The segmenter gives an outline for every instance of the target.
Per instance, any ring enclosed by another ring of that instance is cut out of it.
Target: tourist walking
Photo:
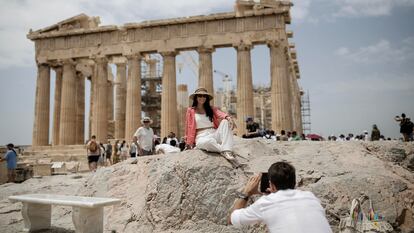
[[[112,152],[113,148],[112,150],[112,145],[110,141],[108,140],[107,144],[106,145],[106,162],[105,160],[106,165],[112,165],[112,159],[111,161]]]
[[[152,124],[152,120],[148,117],[144,117],[141,121],[142,126],[138,128],[134,135],[135,136],[137,137],[138,147],[138,154],[142,156],[151,155],[153,154],[154,140],[154,134],[153,129],[149,126]]]
[[[304,191],[295,189],[296,181],[295,168],[287,162],[278,162],[271,165],[267,172],[268,180],[268,187],[264,193],[259,192],[259,185],[261,182],[262,174],[256,175],[249,180],[242,192],[237,194],[237,198],[232,209],[230,211],[230,215],[227,222],[237,227],[244,225],[252,225],[256,223],[265,223],[270,233],[303,233],[308,232],[327,233],[331,233],[332,231],[325,215],[325,211],[317,197],[309,191]],[[251,196],[256,194],[268,194],[261,197],[246,208]]]
[[[405,113],[402,113],[401,116],[402,117],[398,116],[397,115],[394,119],[398,122],[399,122],[400,128],[400,132],[403,136],[403,140],[405,141],[409,141],[410,139],[410,134],[412,133],[413,129],[409,125],[410,120],[407,120]]]
[[[120,146],[120,160],[123,161],[127,159],[128,157],[128,146],[125,140],[124,139]]]
[[[120,157],[119,140],[116,140],[114,144],[113,154],[112,158],[113,156],[113,164],[115,164],[119,162],[120,161]]]
[[[15,150],[14,151],[14,146],[12,143],[8,143],[6,147],[7,147],[7,151],[4,157],[5,158],[0,158],[0,161],[5,161],[7,162],[6,167],[7,165],[7,172],[8,182],[12,183],[15,182],[16,173],[17,163],[17,154]]]
[[[189,149],[196,148],[212,152],[218,152],[230,162],[231,162],[234,167],[239,167],[240,165],[237,161],[232,151],[233,147],[233,129],[235,125],[233,119],[227,114],[218,110],[218,108],[210,106],[210,102],[213,98],[213,96],[207,92],[206,88],[198,88],[194,93],[189,96],[192,101],[192,106],[187,109],[186,118],[185,134],[186,136],[186,147]]]
[[[100,157],[100,153],[101,153],[99,144],[96,140],[96,136],[94,135],[92,135],[92,136],[88,143],[87,144],[87,151],[89,170],[92,171],[96,171],[98,162]]]
[[[138,146],[137,137],[135,136],[134,135],[131,143],[130,146],[130,157],[133,158],[137,156]]]

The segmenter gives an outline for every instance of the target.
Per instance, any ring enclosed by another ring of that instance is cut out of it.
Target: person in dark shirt
[[[242,136],[244,138],[250,138],[261,137],[260,133],[259,132],[259,124],[255,122],[254,122],[252,117],[247,117],[246,120],[246,127],[247,133]]]
[[[376,141],[380,140],[381,133],[380,132],[376,124],[374,124],[373,127],[371,134],[371,141]]]

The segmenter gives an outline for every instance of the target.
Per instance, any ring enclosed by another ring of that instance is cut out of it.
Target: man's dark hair
[[[401,116],[403,118],[407,117],[406,116],[405,113],[402,113]]]
[[[97,136],[93,135],[92,134],[91,139],[96,139],[96,137]]]
[[[279,190],[294,189],[296,184],[295,169],[292,165],[286,162],[277,162],[273,164],[272,164],[268,170],[268,174],[270,182],[275,185],[277,190]]]
[[[285,135],[285,130],[281,130],[281,135]]]
[[[174,140],[170,140],[170,145],[175,147],[176,145],[176,141]]]

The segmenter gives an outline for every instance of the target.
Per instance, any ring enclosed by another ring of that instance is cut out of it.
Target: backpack
[[[91,141],[89,144],[88,148],[90,152],[96,152],[98,150],[98,146],[96,142],[97,141]]]

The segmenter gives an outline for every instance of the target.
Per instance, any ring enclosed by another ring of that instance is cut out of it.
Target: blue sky
[[[364,130],[370,130],[373,124],[377,124],[384,135],[388,137],[399,137],[399,128],[392,118],[404,112],[414,118],[414,0],[295,0],[292,12],[292,24],[287,27],[294,32],[294,38],[290,40],[296,44],[301,75],[300,86],[310,94],[312,131],[324,135],[344,133],[360,133]],[[161,0],[134,0],[111,1],[86,0],[63,1],[20,0],[12,1],[0,0],[1,5],[0,12],[0,94],[1,117],[0,126],[0,144],[11,142],[18,144],[30,144],[32,135],[36,71],[33,43],[25,37],[30,28],[36,30],[81,13],[91,16],[100,16],[102,25],[120,25],[130,22],[232,11],[234,0],[194,0],[190,1],[184,0],[165,1]],[[252,51],[253,79],[255,85],[268,85],[270,81],[269,74],[269,52],[266,46],[256,46]],[[231,75],[235,81],[236,73],[236,53],[233,48],[217,49],[213,56],[213,67]],[[188,66],[184,66],[183,71],[177,74],[177,83],[187,83],[191,92],[196,85],[196,79]],[[215,79],[215,87],[222,85],[218,75]],[[53,99],[54,79],[52,74],[51,99]],[[177,64],[183,59],[178,55]]]

